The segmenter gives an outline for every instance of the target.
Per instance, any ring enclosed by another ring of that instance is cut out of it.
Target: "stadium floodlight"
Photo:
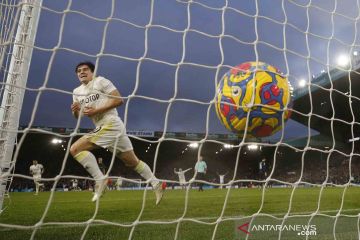
[[[348,140],[350,142],[354,142],[360,140],[360,137],[356,137]]]
[[[188,145],[190,148],[198,148],[199,146],[199,144],[195,142]]]
[[[338,66],[343,67],[345,67],[349,65],[350,61],[350,60],[349,56],[343,54],[341,55],[337,58],[337,62]]]
[[[53,138],[51,141],[52,144],[61,144],[63,141],[62,140],[57,138]]]
[[[301,79],[298,83],[298,86],[301,87],[305,87],[306,85],[306,80],[305,79]]]
[[[257,150],[259,148],[258,145],[254,144],[251,144],[247,146],[248,150],[253,151]]]
[[[226,149],[230,149],[234,147],[233,145],[229,144],[224,144],[224,148]]]
[[[353,54],[354,56],[358,56],[358,51],[354,51]]]

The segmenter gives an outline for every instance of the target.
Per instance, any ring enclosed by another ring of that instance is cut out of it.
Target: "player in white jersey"
[[[123,184],[123,180],[120,176],[119,178],[117,178],[115,185],[116,186],[116,190],[120,190]]]
[[[72,184],[72,189],[73,191],[77,191],[81,190],[78,185],[78,179],[73,179],[71,180]]]
[[[40,182],[41,176],[44,171],[44,169],[43,165],[38,163],[37,160],[33,160],[33,164],[30,167],[30,174],[33,175],[33,179],[35,186],[35,195],[38,195],[40,187],[42,187],[45,185],[41,183]]]
[[[148,165],[144,162],[138,159],[133,150],[131,142],[126,133],[126,130],[122,121],[118,115],[116,108],[124,103],[119,92],[111,81],[103,77],[95,77],[94,74],[95,67],[93,63],[89,62],[82,62],[77,65],[75,69],[77,76],[82,84],[73,91],[73,101],[71,108],[73,115],[77,118],[81,116],[86,116],[91,118],[96,127],[92,132],[82,137],[72,144],[70,151],[71,155],[83,166],[96,181],[95,188],[95,193],[91,201],[97,201],[101,196],[106,187],[107,179],[99,168],[95,157],[90,151],[99,147],[106,148],[115,153],[126,165],[140,174],[145,180],[149,181],[155,191],[156,199],[156,204],[158,204],[162,198],[165,187],[153,174]]]
[[[181,188],[185,188],[186,184],[185,173],[192,169],[193,168],[185,169],[187,170],[182,170],[182,168],[179,168],[179,171],[176,171],[176,168],[174,168],[174,173],[178,175],[179,179],[179,183],[181,187]]]
[[[227,172],[224,174],[219,174],[217,171],[217,173],[219,177],[219,182],[221,185],[220,186],[221,190],[223,187],[225,176],[229,173]]]

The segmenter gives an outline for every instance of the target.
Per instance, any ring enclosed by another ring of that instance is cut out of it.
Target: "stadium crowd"
[[[153,169],[156,150],[158,147],[158,153],[154,172],[157,177],[168,181],[168,187],[176,188],[179,184],[178,175],[174,173],[174,169],[191,169],[186,174],[187,181],[195,177],[194,167],[201,152],[207,165],[205,179],[208,183],[207,187],[219,187],[219,173],[227,173],[224,178],[225,185],[231,180],[235,181],[232,187],[245,187],[262,185],[259,181],[270,177],[268,184],[273,186],[298,182],[301,175],[301,181],[312,184],[321,184],[325,182],[329,184],[347,184],[349,181],[354,184],[360,184],[360,158],[353,156],[350,163],[350,159],[334,151],[313,150],[304,152],[294,150],[288,147],[264,147],[254,150],[250,150],[245,145],[239,150],[237,146],[226,150],[222,144],[210,142],[205,143],[202,147],[191,148],[188,143],[173,141],[164,141],[160,143],[150,143],[145,141],[133,140],[135,149],[139,153],[139,158],[146,162]],[[62,176],[56,187],[58,190],[65,189],[71,190],[74,176],[79,176],[78,183],[78,189],[92,189],[93,181],[84,178],[89,177],[86,171],[73,161],[69,161],[70,155],[66,161],[64,171],[60,172],[67,149],[57,146],[50,146],[48,150],[41,150],[41,146],[53,136],[34,134],[24,143],[20,152],[15,173],[28,177],[14,177],[11,184],[11,191],[32,191],[34,183],[29,172],[29,167],[34,159],[39,161],[45,169],[42,179],[45,190],[49,190],[53,185],[53,179],[58,175]],[[118,177],[128,179],[139,179],[138,175],[128,170],[121,161],[115,160],[113,166],[108,175],[114,177],[109,187],[117,190],[116,181]],[[110,166],[112,156],[110,152],[101,149],[95,151],[96,157],[102,157],[105,167]],[[259,164],[264,158],[266,162],[266,176],[259,168]],[[137,187],[138,184],[125,181],[123,187]],[[195,182],[192,186],[196,186]]]

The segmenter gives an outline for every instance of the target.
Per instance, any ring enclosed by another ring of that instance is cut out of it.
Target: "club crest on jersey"
[[[96,101],[99,99],[100,95],[101,94],[97,93],[95,94],[91,94],[91,95],[86,97],[86,98],[80,100],[80,104],[85,104]]]

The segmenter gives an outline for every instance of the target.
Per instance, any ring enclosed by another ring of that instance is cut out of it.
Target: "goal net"
[[[359,239],[360,205],[358,201],[360,194],[359,121],[360,111],[359,86],[360,52],[359,31],[360,2],[356,0],[338,1],[299,0],[253,1],[219,0],[145,0],[141,1],[115,0],[98,1],[94,0],[59,1],[43,0],[3,0],[0,4],[0,230],[5,239],[197,239]],[[125,103],[118,109],[137,156],[149,165],[156,177],[168,185],[161,205],[155,206],[151,185],[105,149],[94,149],[93,154],[104,159],[104,172],[109,178],[106,194],[96,203],[91,202],[94,180],[71,156],[70,147],[74,142],[95,128],[87,117],[74,118],[71,113],[73,89],[81,85],[73,69],[82,61],[91,61],[96,65],[95,74],[109,79],[119,91]],[[45,167],[40,180],[29,174],[29,168],[35,159]],[[41,186],[39,194],[32,194],[39,182]],[[200,159],[206,160],[206,167],[200,165]]]

